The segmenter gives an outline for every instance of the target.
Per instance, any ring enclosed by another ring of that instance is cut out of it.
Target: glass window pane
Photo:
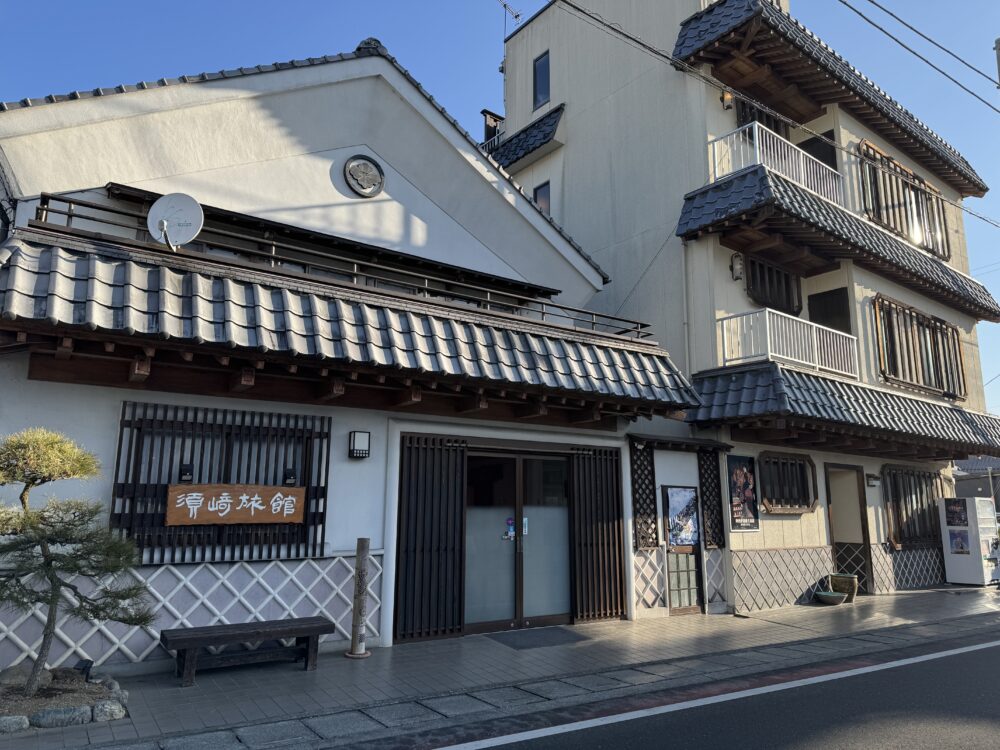
[[[535,109],[539,108],[550,100],[549,54],[546,52],[535,60],[534,65],[534,96],[533,105]]]

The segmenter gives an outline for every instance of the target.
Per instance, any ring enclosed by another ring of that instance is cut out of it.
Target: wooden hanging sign
[[[166,519],[166,526],[218,525],[223,524],[299,524],[304,523],[305,509],[305,488],[251,485],[206,485],[184,484],[169,486]]]

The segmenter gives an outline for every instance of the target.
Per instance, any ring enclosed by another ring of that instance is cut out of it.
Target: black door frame
[[[875,593],[872,589],[874,581],[870,531],[864,467],[860,465],[824,462],[824,477],[826,493],[828,526],[835,567],[836,567],[836,539],[834,534],[833,517],[833,504],[830,487],[830,470],[855,472],[857,479],[858,502],[862,534],[862,543],[864,550],[864,560],[866,579],[864,588],[859,588],[859,593],[871,594]]]
[[[516,492],[514,505],[515,587],[514,619],[469,624],[465,621],[463,612],[463,633],[468,634],[497,632],[572,623],[573,576],[572,561],[572,539],[567,546],[567,554],[570,567],[570,612],[526,618],[524,614],[524,564],[523,533],[524,507],[526,496],[524,465],[525,459],[559,459],[564,461],[566,466],[566,493],[568,514],[567,525],[570,533],[573,501],[570,488],[570,453],[552,450],[527,451],[475,446],[469,449],[466,457],[468,474],[468,461],[473,458],[482,457],[509,459],[515,461],[515,480]],[[466,513],[469,500],[466,496]],[[463,586],[467,583],[463,574]],[[463,528],[465,523],[463,512]]]

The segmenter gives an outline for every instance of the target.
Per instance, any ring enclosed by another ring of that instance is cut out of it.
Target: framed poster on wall
[[[700,534],[698,514],[698,503],[697,488],[693,487],[667,486],[661,486],[663,508],[665,515],[665,529],[670,547],[698,546],[700,542]]]
[[[751,457],[736,456],[730,455],[727,459],[731,529],[733,531],[754,531],[759,529],[759,510],[756,492],[755,460]]]

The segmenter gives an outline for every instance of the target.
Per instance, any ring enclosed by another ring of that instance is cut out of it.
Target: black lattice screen
[[[719,467],[719,454],[717,450],[698,450],[698,466],[700,491],[702,506],[702,519],[704,542],[706,549],[720,549],[725,547],[724,507],[720,472]]]
[[[127,402],[123,404],[110,526],[137,543],[144,565],[215,561],[290,559],[321,556],[324,551],[331,421],[329,417]],[[253,484],[282,486],[287,471],[294,474],[296,484],[305,487],[306,510],[303,524],[273,524],[165,526],[168,485],[179,483],[181,465],[189,465],[193,484]]]
[[[646,549],[655,548],[659,546],[653,448],[648,444],[636,441],[630,441],[630,452],[633,514],[633,540],[635,549]]]

